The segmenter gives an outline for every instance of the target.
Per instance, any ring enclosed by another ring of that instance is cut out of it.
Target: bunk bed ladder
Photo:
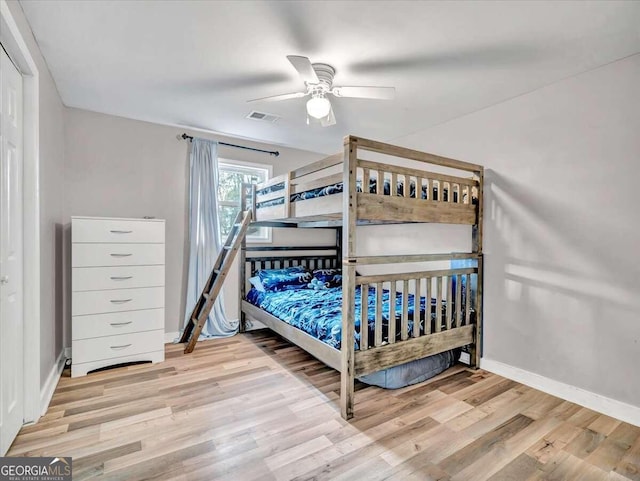
[[[188,323],[180,339],[180,343],[186,343],[184,352],[189,354],[193,351],[202,329],[212,309],[237,253],[240,248],[245,237],[252,217],[250,210],[239,212],[234,222],[233,227],[222,247],[201,295],[192,312]]]

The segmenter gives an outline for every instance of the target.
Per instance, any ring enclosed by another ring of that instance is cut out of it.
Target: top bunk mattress
[[[290,202],[294,202],[312,199],[330,195],[343,193],[343,181],[329,185],[301,192],[294,193],[290,195]],[[429,197],[427,186],[423,185],[421,191],[421,199],[439,200],[439,188],[433,187],[431,195]],[[256,208],[262,208],[284,204],[284,197],[278,198],[256,203]],[[262,195],[278,191],[284,189],[285,184],[282,182],[259,190],[255,193]],[[404,197],[404,186],[405,182],[398,180],[396,188],[397,196]],[[369,183],[369,188],[368,193],[377,194],[377,179],[371,179]],[[391,195],[391,182],[385,178],[383,189],[384,195]],[[416,198],[416,183],[411,180],[408,198]],[[442,200],[448,202],[448,190],[446,187],[442,189]],[[357,181],[357,191],[362,193],[362,180]],[[453,195],[453,202],[458,203],[458,192],[454,190]],[[474,204],[478,201],[474,196],[473,202]],[[467,197],[464,193],[463,200]]]

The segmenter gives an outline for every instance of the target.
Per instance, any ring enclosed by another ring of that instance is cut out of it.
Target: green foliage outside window
[[[233,226],[234,221],[240,209],[240,197],[241,187],[243,183],[260,183],[266,181],[269,173],[267,168],[253,167],[236,164],[230,164],[219,162],[219,169],[218,199],[219,205],[219,220],[222,242],[226,239]],[[260,227],[250,227],[247,236],[247,240],[252,241],[269,241],[270,239],[268,228]]]

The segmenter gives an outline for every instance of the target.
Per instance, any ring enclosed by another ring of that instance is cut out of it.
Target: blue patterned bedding
[[[308,191],[296,193],[290,195],[290,201],[295,202],[301,200],[306,200],[334,194],[338,194],[343,192],[343,182],[310,190]],[[257,208],[268,207],[283,204],[285,198],[280,198],[256,203]],[[284,189],[284,183],[279,183],[257,191],[257,194],[263,195],[269,193]],[[421,199],[425,199],[438,200],[438,189],[433,187],[432,195],[428,198],[426,186],[422,186]],[[371,179],[369,185],[369,193],[377,193],[377,179]],[[397,196],[404,196],[404,182],[398,180],[397,185]],[[390,195],[391,185],[389,180],[385,180],[383,189],[384,195]],[[412,181],[410,185],[409,197],[416,198],[416,184]],[[448,188],[443,189],[443,200],[448,202]],[[362,193],[362,182],[357,180],[357,191]],[[455,190],[453,193],[453,202],[457,202],[458,194]]]
[[[341,340],[342,304],[342,287],[335,287],[322,290],[304,289],[275,292],[260,292],[253,287],[247,294],[247,301],[280,319],[335,348],[340,350]],[[374,339],[375,311],[375,289],[369,286],[368,297],[368,315],[369,347],[372,347]],[[356,289],[355,316],[355,348],[360,349],[361,290],[359,285]],[[383,340],[387,342],[389,333],[388,325],[390,301],[390,292],[384,289],[382,314],[383,320]],[[397,292],[395,301],[396,325],[396,338],[400,339],[400,324],[402,309],[402,295]],[[414,306],[414,295],[408,295],[409,332],[413,332]],[[420,297],[420,332],[424,332],[425,297]],[[435,299],[432,299],[431,320],[431,328],[433,333],[436,320],[435,311]],[[444,323],[446,302],[443,301],[440,323]]]

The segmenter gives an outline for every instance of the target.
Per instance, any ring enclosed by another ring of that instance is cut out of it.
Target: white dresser
[[[159,362],[164,360],[165,245],[165,220],[159,220],[82,217],[72,217],[72,377],[87,375],[88,371],[121,363],[137,361]]]

